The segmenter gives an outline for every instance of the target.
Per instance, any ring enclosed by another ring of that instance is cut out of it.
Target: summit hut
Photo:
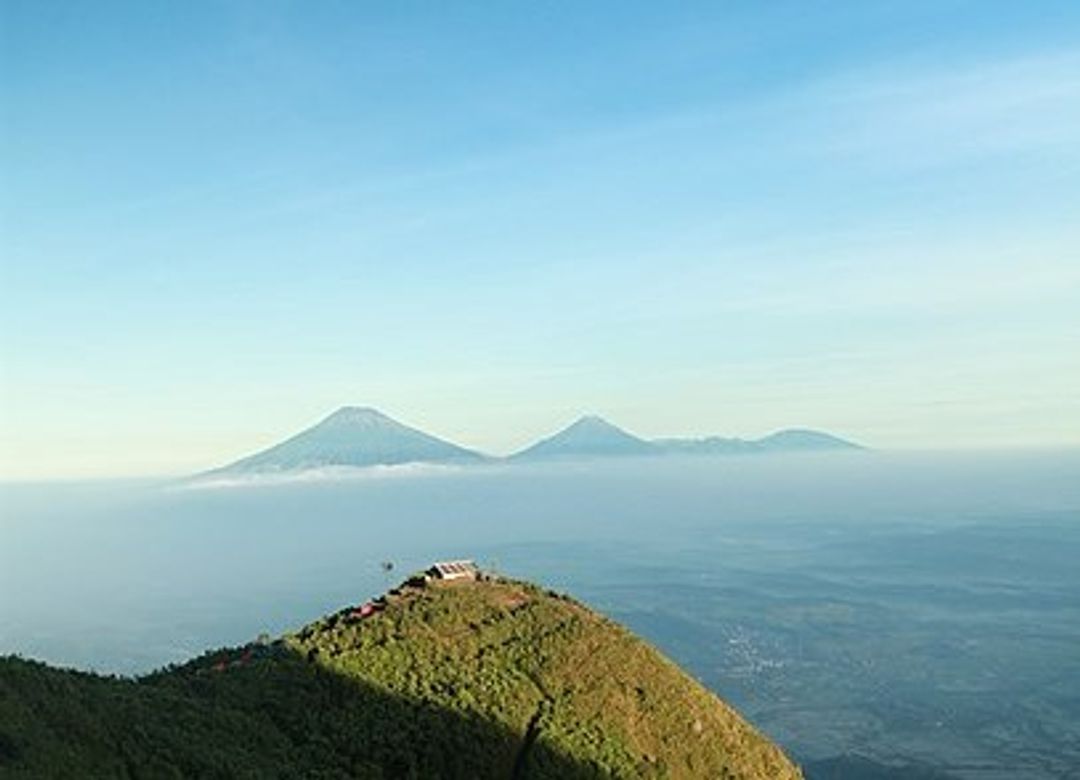
[[[474,562],[470,560],[457,560],[453,561],[436,562],[425,572],[430,579],[438,581],[451,581],[476,580],[479,576],[479,570]]]

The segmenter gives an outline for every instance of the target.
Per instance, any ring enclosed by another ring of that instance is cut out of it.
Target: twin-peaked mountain
[[[408,464],[440,464],[463,465],[489,462],[497,459],[457,445],[398,422],[374,409],[366,407],[343,407],[315,425],[276,445],[209,473],[213,476],[293,472],[332,467],[394,466]],[[755,440],[714,437],[696,439],[672,438],[649,440],[638,437],[598,417],[589,415],[582,417],[564,429],[506,458],[508,462],[519,463],[577,459],[640,456],[738,454],[862,449],[857,445],[826,433],[808,430],[789,429]]]
[[[663,438],[648,440],[636,436],[595,415],[588,415],[581,418],[552,436],[544,439],[511,456],[510,460],[519,461],[624,456],[693,454],[697,455],[823,451],[832,450],[861,450],[861,446],[827,433],[802,429],[786,429],[755,440],[713,436],[701,438]]]

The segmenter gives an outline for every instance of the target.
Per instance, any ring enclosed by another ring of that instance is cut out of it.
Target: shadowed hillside
[[[723,703],[631,633],[573,601],[524,583],[488,581],[404,586],[373,605],[331,615],[278,642],[212,652],[187,664],[132,681],[54,669],[12,657],[0,662],[0,769],[9,776],[224,777],[309,777],[586,778],[635,777],[798,778],[801,774],[776,748]]]
[[[477,714],[452,710],[432,702],[401,696],[310,662],[285,649],[221,672],[195,665],[133,681],[52,669],[41,664],[14,659],[0,661],[0,777],[221,777],[427,778],[524,777],[606,778],[612,775],[592,763],[577,761],[540,740],[525,749],[524,737]]]

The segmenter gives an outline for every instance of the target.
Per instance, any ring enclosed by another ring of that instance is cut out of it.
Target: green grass
[[[198,777],[699,778],[798,778],[800,773],[778,750],[721,701],[628,631],[573,601],[520,582],[500,581],[402,588],[379,613],[362,620],[330,615],[271,645],[215,651],[187,664],[132,681],[54,669],[16,658],[0,659],[0,776]]]

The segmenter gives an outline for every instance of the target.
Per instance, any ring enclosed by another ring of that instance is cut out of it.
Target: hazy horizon
[[[342,464],[336,465],[306,466],[299,472],[290,469],[282,472],[268,471],[240,474],[198,485],[200,489],[240,487],[258,488],[295,484],[422,476],[426,473],[449,475],[461,470],[498,469],[516,461],[512,458],[532,445],[564,430],[579,419],[594,415],[582,415],[573,420],[568,420],[557,430],[549,431],[513,450],[497,452],[468,448],[489,460],[465,464],[419,460],[363,466]],[[967,455],[993,458],[1057,452],[1068,454],[1080,452],[1080,444],[981,447],[881,448],[864,441],[849,442],[858,446],[856,450],[822,451],[784,451],[757,453],[736,452],[686,453],[667,451],[637,455],[635,459],[654,459],[692,461],[758,458],[777,460],[828,457],[835,454],[840,457],[882,454],[904,457]],[[169,482],[197,477],[230,465],[251,455],[273,447],[313,428],[329,416],[325,415],[302,430],[284,432],[257,449],[232,455],[224,460],[188,470],[99,475],[55,475],[10,478],[0,473],[0,484],[12,486],[48,483],[89,484]],[[591,464],[603,465],[609,458],[603,455],[575,455],[563,461],[587,467]],[[728,437],[723,432],[684,434],[684,440],[704,439],[711,436]],[[742,440],[749,441],[791,429],[786,427]],[[643,439],[661,442],[671,438],[662,435]],[[522,464],[526,467],[544,467],[544,461]],[[409,421],[390,418],[395,422],[410,426]],[[448,443],[468,447],[457,441],[445,439]],[[618,426],[618,421],[603,419]],[[431,430],[422,432],[437,436]],[[835,434],[832,430],[819,432]]]
[[[5,545],[0,545],[0,654],[16,653],[53,664],[129,675],[194,658],[208,650],[297,629],[320,616],[379,594],[432,561],[459,558],[572,595],[654,644],[805,763],[854,752],[893,765],[913,765],[898,777],[923,777],[927,765],[964,780],[1059,778],[1080,757],[1075,703],[1080,689],[1080,572],[1074,564],[1080,551],[1080,451],[1023,455],[905,455],[849,451],[761,457],[608,458],[590,463],[547,462],[516,466],[369,472],[364,478],[311,480],[199,490],[154,483],[0,486]]]

